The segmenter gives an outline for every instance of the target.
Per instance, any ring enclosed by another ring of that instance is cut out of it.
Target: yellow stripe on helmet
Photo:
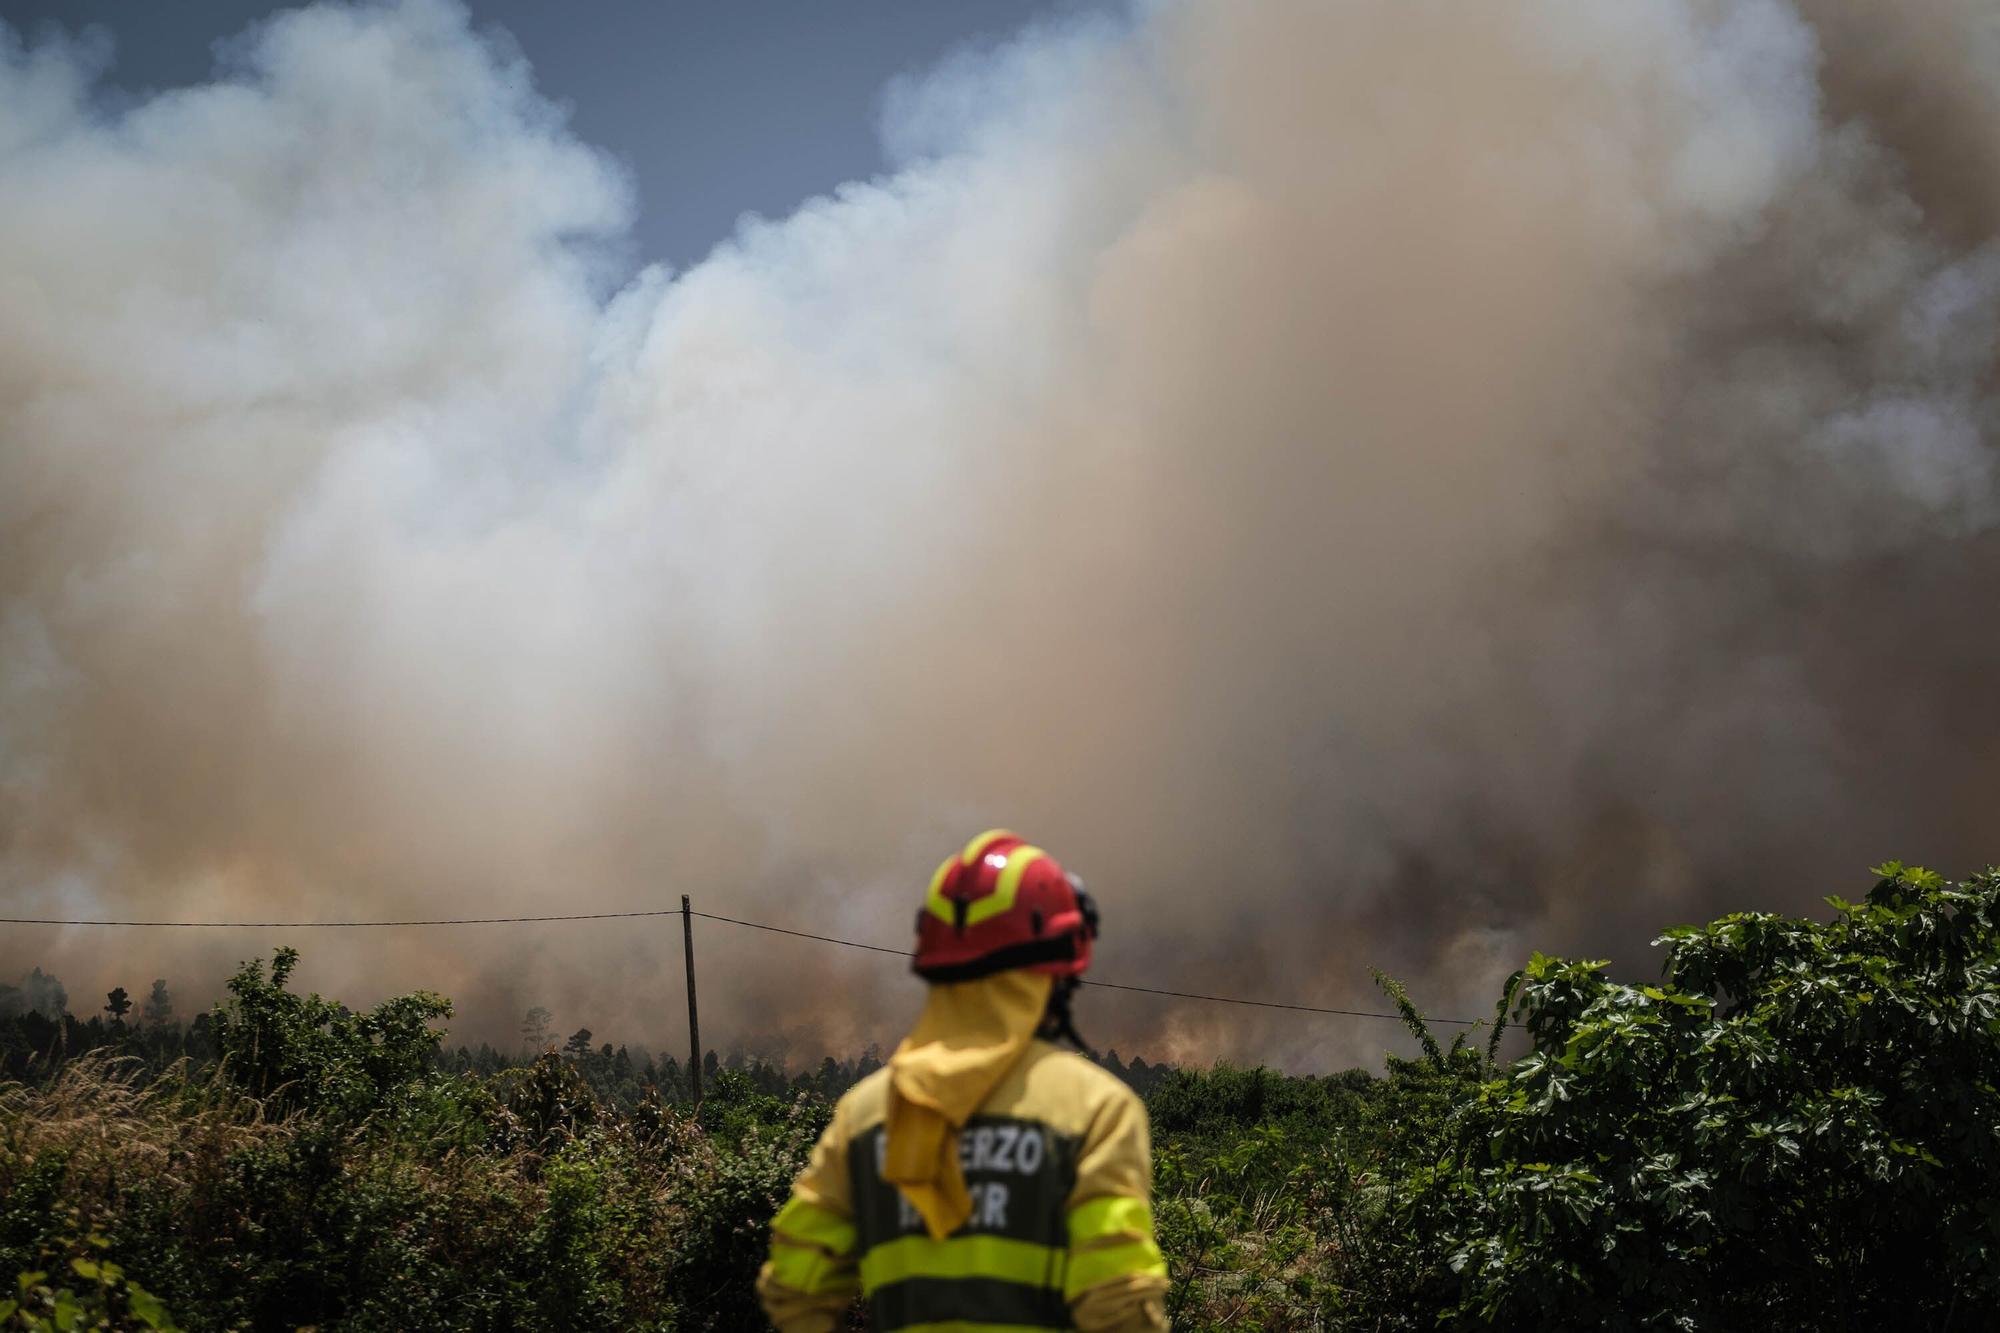
[[[934,874],[927,894],[925,908],[930,914],[944,921],[955,924],[957,920],[954,902],[943,894],[943,887],[954,866],[968,869],[977,864],[987,847],[999,840],[1019,837],[1007,829],[991,829],[970,840],[958,855],[942,862]],[[1022,845],[1009,854],[1006,867],[1002,871],[994,894],[970,904],[966,918],[967,925],[975,924],[1007,910],[1013,903],[1022,873],[1034,857],[1047,855],[1040,850]]]
[[[1005,829],[990,829],[968,842],[959,855],[959,861],[962,866],[970,867],[978,861],[988,845],[995,841],[1020,836]]]
[[[1048,854],[1041,849],[1023,844],[1010,852],[998,878],[994,892],[986,897],[972,902],[967,913],[967,924],[973,925],[1005,912],[1013,907],[1021,881],[1027,868],[1037,859],[1045,858]]]
[[[943,896],[942,889],[949,873],[956,864],[956,858],[948,858],[939,865],[932,878],[927,895],[925,907],[928,912],[949,922],[954,920],[950,901]]]

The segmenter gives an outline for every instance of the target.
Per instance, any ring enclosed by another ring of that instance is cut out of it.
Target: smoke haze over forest
[[[1106,909],[1105,979],[1372,1009],[1371,967],[1397,974],[1433,1013],[1480,1014],[1530,950],[1599,954],[1647,976],[1658,929],[1734,909],[1812,910],[1890,856],[1965,874],[2000,856],[2000,480],[2000,18],[1983,0],[1504,0],[1140,6],[1125,18],[1054,21],[891,86],[881,128],[898,169],[741,230],[688,271],[628,271],[631,183],[536,93],[530,69],[441,0],[289,12],[232,41],[212,83],[134,99],[101,94],[102,42],[0,36],[0,915],[325,919],[696,907],[896,945],[935,862],[984,826],[1017,827],[1085,877]],[[191,999],[241,959],[299,943],[304,984],[357,1001],[424,986],[457,998],[465,1038],[507,1040],[529,1004],[612,1037],[667,1045],[682,1022],[677,927],[668,921],[398,932],[104,932],[8,927],[0,981],[40,963],[79,997],[164,976]],[[892,1043],[918,997],[892,959],[703,926],[704,1034],[816,1051]],[[1086,1036],[1153,1056],[1336,1065],[1371,1059],[1394,1029],[1095,994],[1082,1009]]]

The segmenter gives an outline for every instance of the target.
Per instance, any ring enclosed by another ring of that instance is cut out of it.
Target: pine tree
[[[68,1012],[66,991],[59,979],[36,967],[25,981],[23,987],[27,1008],[53,1021],[58,1021]]]
[[[523,1053],[531,1057],[540,1055],[548,1046],[550,1025],[554,1016],[550,1010],[540,1006],[536,1006],[527,1011],[521,1026]]]
[[[155,1025],[162,1025],[170,1019],[173,1013],[173,1006],[166,981],[162,979],[156,979],[151,985],[151,993],[144,1005],[142,1015],[146,1022]]]

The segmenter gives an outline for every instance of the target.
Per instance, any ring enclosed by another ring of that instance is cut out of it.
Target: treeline
[[[582,1029],[556,1048],[546,1050],[566,1060],[601,1101],[626,1112],[650,1097],[682,1104],[693,1100],[686,1065],[672,1057],[605,1043],[592,1046],[590,1029]],[[884,1064],[881,1049],[872,1046],[857,1057],[838,1059],[830,1055],[808,1068],[794,1072],[782,1064],[736,1050],[724,1056],[713,1049],[705,1051],[702,1078],[704,1088],[713,1088],[723,1073],[737,1074],[757,1094],[778,1098],[805,1096],[831,1101]],[[437,1067],[441,1072],[489,1078],[531,1066],[538,1057],[505,1053],[483,1042],[477,1047],[460,1046],[438,1052]],[[1149,1063],[1142,1057],[1126,1063],[1114,1048],[1097,1056],[1097,1062],[1145,1096],[1174,1071],[1170,1065]]]
[[[71,1012],[68,990],[59,979],[36,966],[16,985],[0,983],[0,1077],[28,1083],[51,1077],[67,1060],[88,1053],[113,1053],[144,1078],[184,1064],[198,1072],[218,1056],[209,1010],[197,1011],[183,1023],[167,980],[155,979],[143,1000],[136,1001],[122,985],[107,993],[102,1010],[83,1017]],[[588,1026],[561,1038],[552,1031],[553,1012],[537,1005],[521,1021],[519,1047],[509,1052],[486,1043],[438,1046],[433,1065],[439,1072],[489,1077],[529,1066],[550,1051],[570,1062],[599,1098],[626,1111],[650,1096],[675,1103],[691,1100],[692,1088],[685,1065],[671,1055],[656,1056],[645,1048],[597,1041]],[[815,1066],[798,1071],[744,1050],[705,1051],[703,1077],[711,1085],[723,1070],[740,1072],[759,1093],[775,1096],[809,1094],[830,1100],[882,1065],[882,1051],[874,1046],[846,1060],[828,1056]],[[1098,1061],[1144,1095],[1168,1070],[1137,1057],[1128,1066],[1114,1048]]]
[[[2000,1288],[2000,872],[1957,883],[1892,863],[1863,903],[1836,902],[1827,921],[1742,913],[1666,934],[1656,983],[1617,981],[1598,962],[1534,957],[1508,982],[1488,1031],[1444,1045],[1391,982],[1419,1053],[1372,1071],[1295,1078],[1264,1070],[1144,1070],[1155,1138],[1155,1209],[1177,1327],[1281,1330],[1491,1328],[1864,1330],[1992,1328]],[[664,1061],[628,1095],[616,1049],[583,1038],[525,1064],[459,1069],[437,1045],[450,1002],[421,991],[361,1012],[289,988],[295,952],[241,970],[205,1027],[213,1061],[149,1074],[116,1044],[0,1088],[0,1327],[251,1329],[760,1329],[751,1283],[774,1212],[858,1060],[792,1074],[752,1061],[716,1063],[699,1109],[668,1097]],[[1524,1032],[1526,1055],[1498,1061],[1503,1022]]]
[[[59,981],[35,967],[23,987],[0,985],[0,1078],[31,1084],[48,1081],[70,1060],[86,1055],[115,1055],[141,1081],[175,1069],[199,1073],[212,1064],[220,1053],[209,1011],[198,1012],[185,1024],[176,1017],[166,981],[155,981],[144,1014],[127,1018],[130,1006],[121,987],[108,994],[106,1013],[82,1019],[67,1011],[67,994]],[[569,1064],[602,1102],[627,1112],[650,1098],[680,1104],[692,1100],[691,1080],[682,1061],[623,1044],[595,1043],[592,1030],[583,1027],[559,1043],[546,1034],[546,1010],[531,1010],[520,1051],[503,1051],[487,1043],[437,1046],[431,1066],[440,1073],[487,1078],[527,1068],[551,1052]],[[742,1050],[704,1052],[703,1082],[712,1087],[723,1072],[737,1072],[757,1093],[777,1097],[807,1095],[830,1101],[883,1064],[881,1049],[872,1046],[856,1057],[827,1057],[802,1071]],[[1169,1073],[1169,1067],[1137,1058],[1127,1064],[1114,1048],[1098,1061],[1144,1095]]]
[[[147,1071],[161,1071],[184,1059],[204,1064],[215,1057],[206,1014],[196,1014],[190,1024],[179,1021],[166,980],[154,980],[147,996],[137,1003],[122,986],[108,993],[103,1011],[83,1018],[70,1012],[68,992],[60,980],[36,967],[18,985],[0,984],[0,1078],[28,1081],[45,1076],[73,1054],[113,1048]]]

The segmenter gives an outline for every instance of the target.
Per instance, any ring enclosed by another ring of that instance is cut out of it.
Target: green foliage
[[[628,1141],[615,1135],[570,1140],[549,1160],[542,1175],[543,1201],[526,1240],[532,1271],[541,1276],[532,1289],[536,1327],[630,1327],[645,1320],[648,1288],[657,1299],[657,1283],[642,1280],[648,1269],[656,1276],[660,1257],[647,1251],[660,1237],[659,1203],[643,1186],[647,1166]]]
[[[180,1333],[164,1302],[130,1279],[123,1268],[104,1254],[111,1242],[91,1232],[55,1250],[45,1249],[40,1256],[43,1266],[17,1272],[11,1294],[0,1293],[0,1330],[25,1330],[29,1333],[68,1333],[83,1330],[157,1331],[161,1333]]]
[[[1983,1326],[2000,1293],[2000,875],[1953,886],[1932,873],[1890,864],[1865,904],[1836,903],[1831,922],[1745,914],[1669,933],[1660,985],[1622,985],[1598,962],[1535,957],[1509,983],[1483,1054],[1439,1044],[1400,985],[1381,979],[1424,1055],[1388,1061],[1388,1077],[1346,1085],[1224,1068],[1166,1075],[1153,1092],[1159,1220],[1178,1320],[1202,1328],[1859,1328]],[[1494,1065],[1503,1022],[1519,1021],[1531,1050],[1506,1068]]]
[[[213,1017],[221,1059],[204,1073],[184,1064],[156,1076],[139,1061],[102,1057],[67,1061],[38,1086],[0,1084],[0,1273],[29,1272],[15,1326],[142,1328],[148,1310],[203,1328],[729,1330],[761,1327],[752,1286],[774,1214],[830,1110],[822,1098],[775,1096],[785,1080],[767,1068],[719,1069],[700,1120],[651,1092],[624,1109],[599,1099],[587,1074],[631,1068],[614,1047],[569,1060],[555,1054],[488,1079],[439,1071],[431,1022],[449,1011],[435,996],[406,996],[362,1014],[288,989],[297,954],[281,949],[269,971],[247,964],[231,983],[233,1003]],[[110,1248],[91,1287],[63,1256],[78,1217]]]
[[[1289,1077],[1267,1070],[1172,1071],[1162,1076],[1148,1100],[1155,1133],[1155,1215],[1173,1284],[1168,1303],[1178,1326],[1255,1328],[1394,1327],[1396,1312],[1418,1308],[1429,1285],[1408,1236],[1397,1231],[1390,1215],[1409,1160],[1434,1160],[1455,1108],[1476,1088],[1483,1066],[1469,1054],[1439,1050],[1437,1061],[1390,1059],[1385,1078],[1356,1070],[1325,1077]]]
[[[212,1029],[226,1070],[244,1089],[282,1109],[341,1107],[359,1114],[375,1108],[391,1092],[425,1075],[430,1069],[443,1031],[430,1025],[452,1015],[451,1002],[428,991],[394,998],[366,1013],[356,1013],[314,994],[300,996],[286,988],[299,957],[296,948],[277,949],[267,978],[260,962],[245,962],[227,984],[234,1001],[212,1014]]]
[[[1395,1005],[1404,1025],[1418,1042],[1426,1058],[1435,1065],[1442,1066],[1445,1056],[1429,1029],[1427,1021],[1410,998],[1405,986],[1379,969],[1372,974],[1377,984]]]
[[[549,1155],[596,1124],[604,1108],[576,1067],[553,1052],[546,1052],[525,1070],[509,1070],[493,1083],[502,1100],[503,1115],[497,1119],[505,1143]]]
[[[1486,1041],[1440,1043],[1403,987],[1381,977],[1419,1052],[1384,1069],[1295,1078],[1264,1069],[1179,1070],[1108,1058],[1106,1066],[1146,1090],[1154,1130],[1156,1215],[1179,1327],[1267,1330],[1501,1328],[1839,1329],[1986,1326],[2000,1288],[2000,874],[1957,883],[1892,864],[1863,904],[1836,903],[1829,922],[1746,913],[1666,934],[1660,983],[1626,985],[1597,963],[1535,956],[1508,983]],[[763,1327],[751,1288],[767,1226],[840,1093],[875,1057],[799,1072],[709,1053],[699,1110],[674,1100],[685,1085],[677,1064],[579,1037],[524,1064],[495,1052],[436,1049],[445,1001],[419,993],[359,1014],[288,987],[298,955],[280,949],[269,970],[247,963],[203,1031],[219,1061],[161,1063],[195,1028],[0,1014],[0,1056],[26,1048],[37,1082],[0,1085],[0,1274],[26,1273],[0,1301],[0,1328],[171,1328],[166,1309],[194,1328],[735,1330]],[[1496,1065],[1501,1030],[1512,1021],[1527,1054]]]
[[[1484,1087],[1465,1118],[1450,1169],[1423,1183],[1457,1280],[1451,1308],[1460,1319],[1503,1324],[1624,1328],[1966,1326],[2000,1298],[2000,874],[1952,885],[1930,872],[1889,864],[1864,904],[1839,903],[1830,923],[1745,913],[1667,934],[1663,983],[1630,987],[1607,978],[1602,964],[1533,957],[1514,988],[1514,1009],[1532,1040],[1532,1051]]]
[[[735,1071],[723,1070],[718,1079],[717,1097],[736,1097],[737,1104],[719,1117],[731,1130],[701,1136],[707,1150],[691,1159],[695,1184],[689,1191],[673,1269],[689,1328],[760,1329],[766,1327],[751,1284],[768,1248],[767,1222],[788,1197],[791,1186],[830,1115],[830,1105],[804,1096],[786,1106],[731,1084]],[[704,1121],[711,1115],[712,1099],[703,1101]]]

